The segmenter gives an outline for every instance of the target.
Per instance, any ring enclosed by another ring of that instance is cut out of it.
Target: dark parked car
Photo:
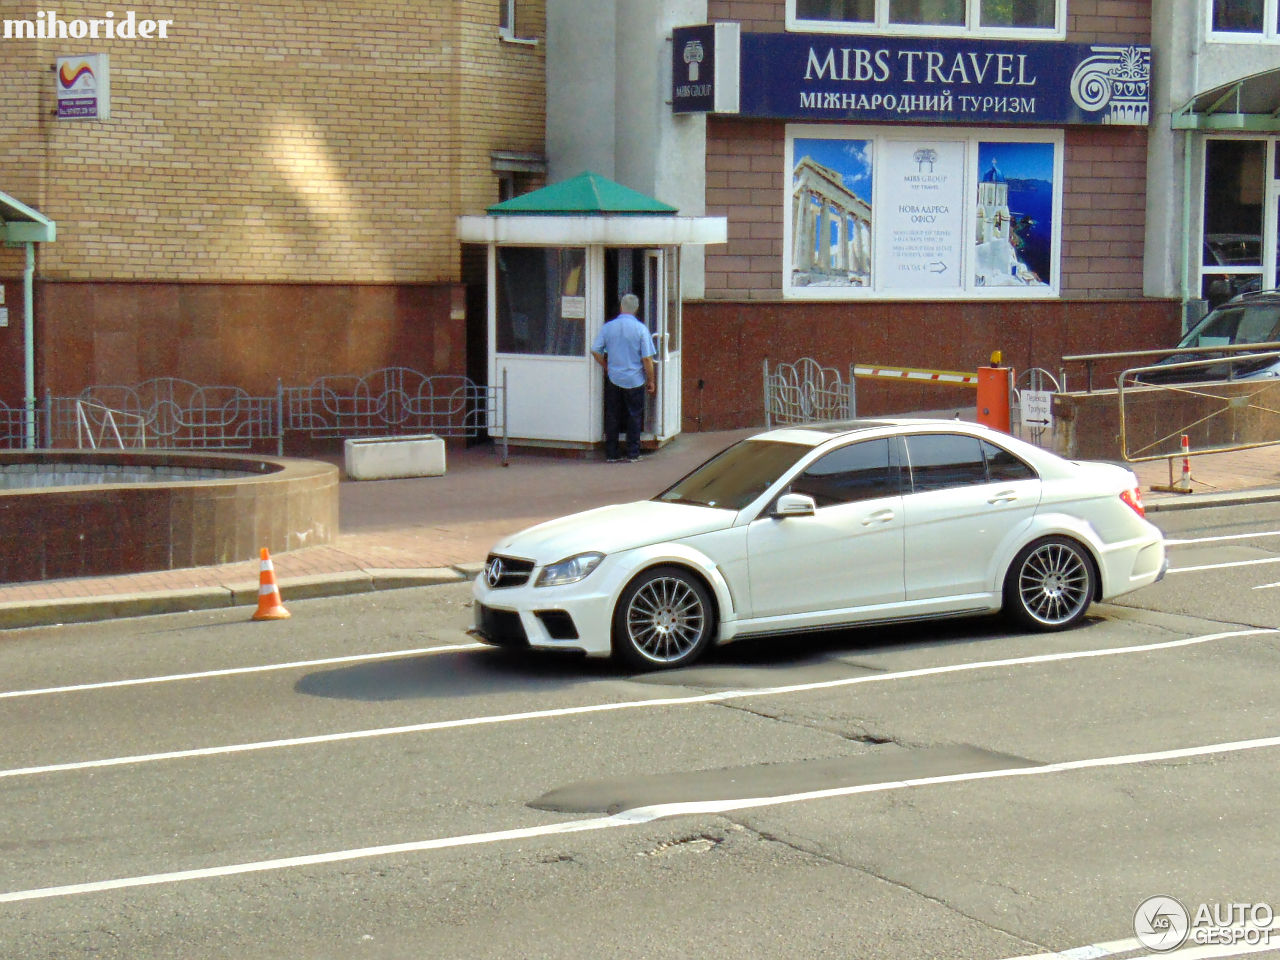
[[[1272,290],[1242,295],[1212,310],[1184,336],[1177,346],[1199,348],[1280,342],[1280,291]],[[1250,380],[1280,376],[1280,358],[1208,353],[1172,355],[1158,362],[1157,366],[1223,357],[1222,362],[1195,367],[1163,371],[1149,371],[1136,376],[1140,382],[1156,384],[1222,380],[1229,379]]]

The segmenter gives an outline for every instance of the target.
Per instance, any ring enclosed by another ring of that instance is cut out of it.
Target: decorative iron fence
[[[240,388],[227,386],[203,386],[177,378],[156,378],[133,387],[92,385],[75,397],[46,397],[45,447],[116,445],[130,448],[145,447],[212,450],[251,449],[255,442],[280,439],[277,397],[255,397]]]
[[[848,380],[843,380],[839,370],[822,366],[813,358],[803,358],[793,363],[780,363],[771,371],[767,359],[763,367],[766,429],[782,426],[850,420],[856,418],[856,402],[854,380],[854,367],[850,367]]]
[[[286,431],[305,433],[313,437],[373,437],[409,432],[473,438],[485,433],[491,424],[505,424],[505,386],[483,387],[462,376],[428,376],[407,368],[385,368],[360,376],[324,376],[307,386],[287,387],[280,381],[275,396],[253,396],[239,387],[203,386],[182,379],[158,378],[133,386],[94,385],[73,397],[46,396],[36,410],[37,446],[48,448],[96,447],[241,450],[274,440],[281,455]],[[0,448],[24,446],[24,411],[0,404]],[[500,438],[504,463],[507,457],[505,425]]]

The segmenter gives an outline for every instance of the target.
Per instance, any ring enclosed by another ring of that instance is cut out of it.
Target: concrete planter
[[[347,439],[344,444],[346,474],[353,480],[367,480],[438,476],[444,475],[446,466],[445,440],[435,435],[420,435],[377,438]]]

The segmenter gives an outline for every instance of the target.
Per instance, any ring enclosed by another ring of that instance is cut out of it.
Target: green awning
[[[53,242],[56,238],[56,223],[7,194],[0,193],[0,240],[17,243],[30,242]]]
[[[1197,95],[1172,114],[1172,129],[1211,131],[1248,131],[1269,132],[1280,131],[1280,69],[1273,69],[1224,84]]]
[[[492,215],[529,216],[585,216],[600,215],[623,216],[674,216],[679,212],[676,208],[592,172],[587,172],[569,180],[522,195],[490,207],[487,212]]]

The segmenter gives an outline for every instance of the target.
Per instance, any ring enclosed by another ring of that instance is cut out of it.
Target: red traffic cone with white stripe
[[[1181,467],[1181,475],[1179,479],[1173,486],[1182,491],[1190,492],[1192,488],[1189,435],[1181,435],[1182,460]]]
[[[261,555],[259,598],[258,608],[251,619],[255,621],[288,619],[291,615],[283,605],[269,552],[266,548],[262,548]]]

